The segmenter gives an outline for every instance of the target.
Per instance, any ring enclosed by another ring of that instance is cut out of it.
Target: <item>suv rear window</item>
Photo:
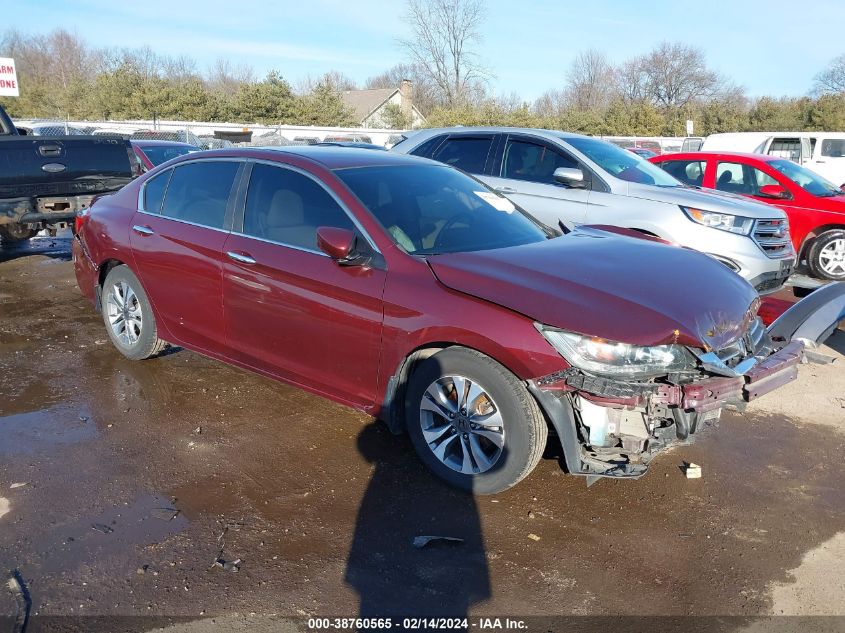
[[[845,157],[845,139],[823,139],[821,147],[821,155],[828,157]]]
[[[432,156],[433,159],[458,168],[466,172],[475,174],[484,173],[484,171],[488,156],[493,144],[493,137],[478,137],[462,136],[449,138],[438,148]]]

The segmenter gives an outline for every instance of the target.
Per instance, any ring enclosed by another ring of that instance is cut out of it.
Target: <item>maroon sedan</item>
[[[346,148],[289,147],[278,149],[232,149],[185,156],[151,171],[110,197],[99,199],[77,223],[73,254],[80,289],[102,313],[110,340],[127,358],[141,360],[159,353],[168,342],[300,387],[381,418],[396,432],[407,430],[420,457],[437,475],[457,486],[484,494],[504,490],[526,476],[541,458],[550,424],[562,445],[568,471],[589,477],[639,477],[657,451],[690,435],[728,404],[751,400],[794,378],[805,341],[823,338],[836,314],[845,317],[845,284],[831,284],[798,304],[766,330],[757,315],[759,298],[751,286],[711,257],[621,229],[585,226],[564,236],[538,223],[507,200],[456,169],[416,157]]]

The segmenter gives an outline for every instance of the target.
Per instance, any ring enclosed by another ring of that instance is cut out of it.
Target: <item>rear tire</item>
[[[10,224],[0,225],[0,238],[2,241],[12,243],[27,240],[36,235],[38,231],[37,229],[33,229],[25,224],[16,223]]]
[[[102,290],[101,309],[107,332],[113,344],[123,355],[132,360],[141,360],[155,356],[165,348],[167,343],[157,337],[157,328],[149,300],[138,278],[126,265],[119,265],[110,270],[106,277]]]
[[[519,379],[495,360],[476,351],[464,348],[448,348],[424,360],[410,377],[405,405],[409,436],[420,458],[435,474],[453,486],[479,494],[494,494],[510,488],[529,474],[540,460],[546,445],[548,431],[544,417],[536,402]]]
[[[845,280],[845,230],[832,230],[823,233],[814,240],[808,254],[808,266],[815,277],[836,281]]]

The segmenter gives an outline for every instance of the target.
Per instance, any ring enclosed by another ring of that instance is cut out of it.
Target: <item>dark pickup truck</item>
[[[130,155],[132,151],[129,141],[119,137],[97,136],[30,136],[21,134],[1,106],[0,108],[0,237],[5,241],[16,241],[30,238],[43,228],[53,231],[71,223],[78,212],[88,208],[94,196],[115,191],[132,180],[134,174]]]

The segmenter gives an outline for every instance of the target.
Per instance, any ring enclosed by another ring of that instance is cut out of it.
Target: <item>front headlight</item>
[[[537,324],[537,328],[554,348],[573,366],[590,373],[608,376],[632,378],[646,378],[681,371],[690,367],[695,362],[684,347],[679,345],[638,346],[577,334]]]
[[[681,208],[690,220],[699,224],[709,227],[733,233],[744,235],[750,234],[755,220],[751,218],[729,214],[707,211],[695,208],[681,206]]]

